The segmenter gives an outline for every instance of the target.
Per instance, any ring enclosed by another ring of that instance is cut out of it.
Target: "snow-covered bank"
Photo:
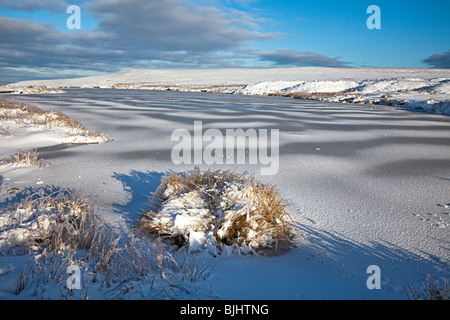
[[[302,99],[318,100],[322,101],[367,104],[378,104],[392,106],[401,106],[413,109],[418,109],[434,113],[450,115],[450,78],[435,78],[431,79],[415,78],[392,78],[390,79],[366,80],[359,81],[349,80],[331,80],[299,81],[276,81],[262,82],[249,85],[235,92],[239,94],[256,95],[274,95],[287,96]]]
[[[45,86],[14,86],[10,86],[6,85],[8,86],[0,86],[0,94],[37,94],[58,93],[65,93],[65,91],[60,89],[54,88],[49,88]]]
[[[293,96],[297,98],[337,102],[390,105],[422,110],[429,112],[450,115],[450,71],[446,69],[391,69],[327,68],[307,67],[305,68],[246,69],[140,69],[124,70],[113,74],[71,79],[24,81],[0,87],[0,91],[26,92],[35,88],[45,88],[48,92],[60,90],[67,88],[99,88],[188,91],[195,92],[216,92],[258,95],[282,95]]]
[[[66,116],[62,113],[53,110],[45,111],[36,106],[27,104],[0,99],[0,136],[2,139],[0,146],[0,159],[17,150],[24,150],[34,148],[53,146],[63,144],[85,144],[106,142],[108,139],[106,135],[100,132],[93,133],[86,128],[79,122]]]

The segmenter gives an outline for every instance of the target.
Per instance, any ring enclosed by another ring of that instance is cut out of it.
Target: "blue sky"
[[[319,0],[315,1],[291,0],[99,0],[74,1],[56,0],[0,0],[0,84],[28,79],[59,78],[101,74],[129,68],[173,68],[264,67],[295,67],[310,66],[333,67],[398,67],[407,68],[450,67],[450,0],[409,1],[361,0],[342,1]],[[72,4],[78,5],[81,10],[81,30],[68,30],[65,22],[71,14],[66,14],[66,8]],[[366,11],[370,5],[377,5],[381,11],[381,29],[368,30],[366,22],[370,15]]]
[[[270,44],[302,51],[306,50],[320,53],[333,57],[337,56],[352,63],[356,67],[366,66],[375,67],[426,67],[422,60],[434,53],[450,49],[450,1],[382,1],[378,0],[364,1],[359,0],[345,1],[292,1],[283,0],[262,2],[266,11],[274,11],[273,18],[280,23],[278,31],[295,34],[291,37],[286,37]],[[369,30],[366,26],[366,20],[370,15],[366,13],[367,7],[373,4],[379,5],[381,12],[381,30]]]

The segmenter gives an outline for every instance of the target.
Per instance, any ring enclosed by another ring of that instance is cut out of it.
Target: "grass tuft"
[[[19,165],[36,166],[42,167],[44,163],[40,160],[38,160],[38,153],[36,149],[32,149],[34,150],[20,151],[20,150],[10,157],[9,162],[11,165],[15,165],[15,166]]]
[[[35,106],[21,102],[10,101],[0,98],[0,121],[10,121],[20,125],[30,125],[39,126],[45,129],[49,129],[59,127],[64,127],[69,128],[68,136],[76,136],[90,139],[90,141],[105,142],[109,140],[106,134],[101,132],[91,132],[77,120],[70,118],[66,115],[58,111],[53,110],[45,111],[36,106]],[[1,135],[5,136],[7,132],[6,129],[2,129]]]
[[[422,290],[418,290],[412,285],[408,285],[408,288],[405,288],[405,292],[409,300],[450,300],[450,289],[448,280],[448,276],[444,281],[443,287],[440,287],[439,281],[432,281],[430,275],[427,275],[423,282],[423,286]]]
[[[210,171],[202,172],[196,169],[182,174],[171,173],[162,177],[160,185],[150,198],[148,208],[140,219],[138,229],[143,230],[151,234],[155,234],[180,246],[187,244],[192,249],[208,248],[213,254],[236,249],[239,253],[253,252],[264,249],[277,249],[290,243],[294,233],[290,223],[292,221],[287,210],[287,205],[274,186],[261,184],[251,176],[247,178],[242,174],[228,171]]]

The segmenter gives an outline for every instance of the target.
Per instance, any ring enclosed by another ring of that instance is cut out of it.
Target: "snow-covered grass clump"
[[[0,216],[0,253],[21,251],[22,252],[30,250],[44,252],[52,251],[59,252],[80,249],[93,248],[100,234],[97,228],[99,224],[94,222],[95,218],[88,203],[88,199],[80,196],[67,192],[58,192],[48,195],[34,195],[22,201],[16,207],[3,209]]]
[[[18,125],[22,127],[37,127],[43,130],[53,130],[63,136],[62,142],[69,144],[99,143],[108,141],[108,137],[103,132],[92,132],[87,129],[77,120],[73,119],[58,111],[44,111],[38,107],[20,102],[16,102],[0,99],[0,122],[2,122],[3,132],[2,136],[7,136],[5,132],[10,131],[7,127],[13,127]]]
[[[190,252],[205,250],[214,255],[223,254],[241,254],[256,253],[261,250],[285,247],[291,240],[293,232],[286,204],[274,186],[261,184],[250,177],[245,179],[244,175],[225,171],[207,171],[202,173],[197,169],[180,175],[173,173],[167,175],[162,178],[162,182],[151,198],[150,207],[144,214],[140,221],[140,228],[151,233],[156,233],[164,239],[169,239],[180,246],[188,245]]]
[[[31,149],[33,150],[28,150],[24,151],[20,150],[10,156],[9,160],[9,164],[12,165],[17,166],[21,165],[30,166],[39,166],[39,167],[43,166],[43,163],[38,159],[38,155],[39,155],[36,149]],[[1,165],[1,160],[0,163]]]
[[[0,298],[39,299],[120,299],[125,297],[131,299],[177,299],[179,291],[184,296],[196,293],[191,283],[203,280],[212,272],[210,268],[198,262],[184,251],[173,253],[170,248],[158,241],[151,243],[143,242],[131,235],[125,240],[121,240],[122,235],[110,227],[95,214],[89,198],[70,190],[54,190],[47,188],[26,197],[17,204],[0,209]],[[4,261],[16,261],[6,265]]]

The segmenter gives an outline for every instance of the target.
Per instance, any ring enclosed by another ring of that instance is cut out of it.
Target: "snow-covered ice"
[[[26,168],[0,167],[0,201],[7,204],[14,196],[6,191],[16,187],[16,195],[45,186],[80,189],[84,193],[92,196],[97,212],[110,226],[128,232],[145,208],[148,195],[156,190],[163,174],[170,171],[181,172],[194,169],[191,165],[174,165],[171,160],[171,133],[178,128],[192,129],[194,121],[203,121],[205,128],[239,128],[244,125],[256,128],[276,128],[280,129],[279,172],[272,176],[259,176],[259,165],[231,165],[218,168],[208,165],[199,165],[201,170],[224,169],[247,171],[263,182],[275,185],[290,206],[291,215],[297,226],[294,248],[281,255],[259,256],[214,256],[200,250],[204,234],[192,233],[191,250],[215,270],[213,274],[194,285],[225,299],[405,299],[404,287],[410,283],[420,288],[427,273],[434,279],[441,279],[449,274],[448,230],[450,221],[449,208],[450,119],[444,115],[408,111],[401,107],[365,104],[334,103],[251,95],[212,94],[164,91],[94,89],[66,89],[67,93],[36,95],[7,95],[7,99],[19,100],[38,105],[42,108],[59,110],[94,130],[105,132],[112,141],[96,145],[64,146],[60,141],[45,139],[46,144],[36,145],[40,155],[49,165],[42,168]],[[0,298],[12,300],[11,283],[16,277],[21,257],[0,256]],[[381,290],[368,290],[366,268],[377,264],[381,270]],[[345,80],[330,72],[329,77],[340,81],[339,88],[371,80],[366,78]],[[0,137],[1,147],[16,151],[15,145],[4,143],[6,137]],[[408,80],[400,86],[420,86],[422,81]],[[102,291],[92,287],[91,298],[102,298]],[[433,78],[446,78],[445,72],[429,71]],[[293,75],[290,79],[266,81],[295,81],[287,85],[293,87],[299,84]],[[301,81],[317,81],[320,69],[312,78]],[[441,81],[435,85],[445,87],[447,82]],[[16,137],[19,141],[28,137],[24,134]],[[417,78],[416,73],[404,77]]]

